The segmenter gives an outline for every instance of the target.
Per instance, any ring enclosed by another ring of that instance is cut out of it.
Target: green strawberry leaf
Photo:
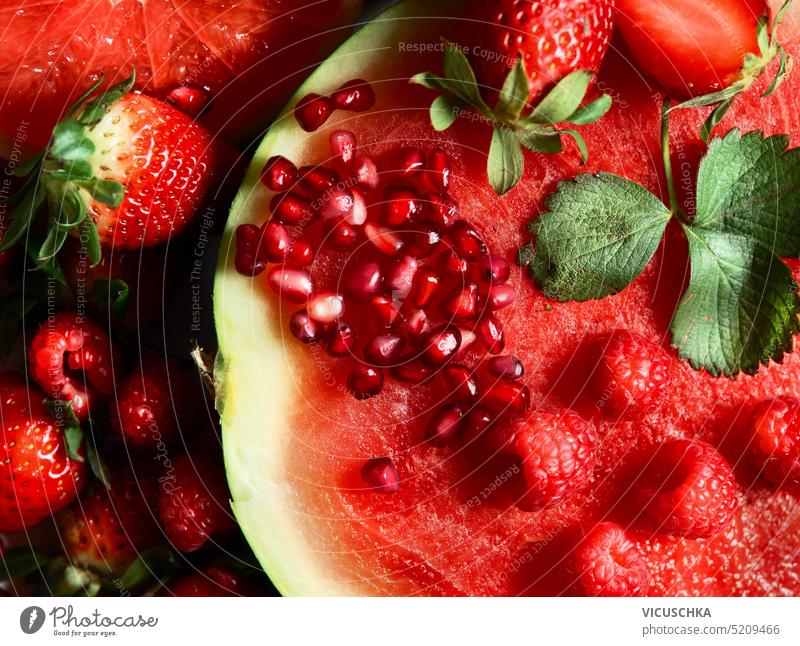
[[[103,117],[111,106],[123,96],[130,93],[135,83],[136,77],[135,70],[132,70],[131,76],[127,79],[108,88],[97,97],[86,103],[77,120],[83,125],[90,127],[96,125]]]
[[[84,435],[80,422],[74,412],[73,405],[71,401],[48,399],[44,403],[55,423],[63,430],[68,457],[72,460],[79,462],[84,462],[84,458],[80,451],[81,447],[83,443]]]
[[[87,461],[92,472],[95,476],[103,485],[106,489],[111,490],[110,474],[110,470],[99,452],[93,438],[93,441],[85,441],[85,449]]]
[[[96,223],[90,218],[86,218],[81,225],[81,240],[87,255],[91,268],[100,263],[102,256],[102,250]]]
[[[430,116],[431,122],[435,130],[440,131],[447,130],[454,123],[457,118],[459,113],[464,109],[464,102],[456,97],[451,95],[443,94],[435,98],[430,107]]]
[[[53,159],[70,161],[71,160],[85,160],[95,151],[95,147],[91,140],[87,138],[84,126],[77,121],[68,119],[58,123],[54,128],[48,156]]]
[[[498,114],[505,115],[513,119],[518,118],[528,102],[530,91],[530,86],[528,77],[520,55],[518,56],[513,67],[509,72],[500,91],[496,109]]]
[[[592,102],[579,108],[568,117],[565,121],[575,125],[584,125],[596,122],[604,116],[610,109],[612,105],[612,98],[608,95],[604,95]]]
[[[592,74],[585,71],[575,71],[565,77],[540,101],[526,121],[531,124],[554,125],[565,121],[577,111],[585,96],[592,78]]]
[[[5,233],[0,244],[0,251],[6,251],[18,243],[27,232],[31,224],[45,200],[45,192],[40,186],[33,186],[22,198],[20,202],[15,206],[10,215],[11,223]]]
[[[179,569],[179,562],[174,552],[166,547],[155,547],[141,553],[128,567],[121,577],[118,583],[120,590],[135,591],[139,589],[145,584],[154,580],[160,580]]]
[[[124,197],[125,189],[121,183],[111,180],[104,180],[93,178],[86,181],[76,181],[75,184],[88,191],[92,199],[108,206],[115,208],[120,205]]]
[[[524,166],[524,159],[517,134],[514,130],[501,126],[496,126],[493,131],[493,135],[487,162],[487,172],[489,181],[498,196],[502,196],[512,189],[518,183],[521,178]]]
[[[0,554],[0,580],[6,581],[20,577],[41,569],[49,560],[48,556],[27,546],[20,545],[6,549]]]
[[[724,375],[731,377],[742,371],[751,375],[770,360],[779,361],[792,350],[794,334],[799,331],[798,314],[800,303],[797,293],[798,288],[788,267],[762,244],[747,236],[700,227],[686,226],[691,265],[691,280],[671,323],[672,343],[681,358],[689,361],[695,369],[703,369],[715,376]]]
[[[120,319],[124,317],[127,308],[130,292],[129,286],[124,280],[118,279],[109,280],[107,279],[99,279],[94,282],[89,292],[88,299],[90,303],[105,311],[109,312],[112,318],[116,319]]]
[[[654,254],[671,215],[669,209],[651,193],[633,182],[608,173],[578,175],[573,181],[559,183],[558,190],[547,201],[548,211],[529,226],[536,237],[534,253],[529,251],[521,256],[539,286],[548,297],[561,301],[583,301],[601,298],[621,291],[639,275]]]
[[[534,152],[539,152],[547,154],[557,154],[563,152],[563,144],[560,134],[555,131],[548,132],[538,131],[534,131],[524,135],[521,140],[521,144],[526,148]]]
[[[589,154],[585,141],[580,133],[572,129],[562,129],[557,132],[570,136],[575,142],[580,152],[583,165],[587,162]]]
[[[768,89],[764,91],[761,96],[762,98],[771,95],[783,82],[787,78],[792,67],[792,58],[788,55],[786,51],[782,46],[778,46],[778,52],[780,56],[779,68]]]
[[[491,112],[483,99],[473,70],[464,53],[453,43],[446,42],[444,56],[444,72],[448,85],[453,93],[470,104],[479,108],[485,113]]]
[[[718,104],[711,112],[701,128],[701,137],[704,143],[708,143],[710,135],[714,128],[719,124],[730,109],[733,104],[735,97],[726,100]]]

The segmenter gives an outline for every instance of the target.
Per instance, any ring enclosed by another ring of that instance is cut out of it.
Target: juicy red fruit
[[[293,187],[297,180],[298,174],[296,166],[289,160],[281,156],[274,156],[267,161],[261,173],[261,182],[269,189],[277,192],[286,191]]]
[[[647,593],[649,582],[649,575],[645,561],[638,549],[627,536],[623,528],[613,522],[601,522],[589,531],[574,554],[575,568],[581,587],[586,595],[615,597],[626,596],[643,596]]]
[[[762,402],[757,405],[752,415],[752,434],[749,440],[748,450],[751,461],[767,480],[778,486],[787,483],[800,483],[800,402],[790,397],[781,397]]]
[[[308,132],[312,132],[316,130],[324,124],[332,113],[334,107],[330,99],[327,97],[312,93],[302,98],[298,103],[295,109],[295,115],[298,122],[303,129]]]
[[[376,99],[375,93],[371,85],[364,81],[359,79],[355,79],[346,83],[331,95],[331,100],[334,107],[338,109],[353,111],[364,111],[369,109],[374,106]]]

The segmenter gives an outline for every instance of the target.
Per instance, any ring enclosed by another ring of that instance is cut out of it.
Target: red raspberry
[[[629,413],[642,413],[654,405],[661,397],[670,379],[671,358],[662,348],[639,335],[625,330],[618,330],[597,341],[596,348],[598,358],[592,381],[592,388],[600,406],[609,406],[616,414]]]
[[[159,514],[163,528],[174,547],[183,552],[195,551],[204,545],[211,534],[231,528],[233,524],[229,514],[227,501],[229,497],[223,471],[202,458],[190,458],[186,453],[175,459],[171,475],[168,471],[162,478],[162,489],[159,499]]]
[[[99,327],[80,315],[60,313],[49,319],[43,324],[32,340],[29,352],[29,370],[34,380],[50,398],[71,401],[76,415],[81,422],[87,418],[92,401],[95,396],[105,398],[114,393],[114,371],[119,362],[117,351],[107,334]]]
[[[761,471],[765,478],[775,484],[780,485],[787,481],[800,484],[800,402],[792,398],[780,397],[773,400],[761,402],[755,409],[753,415],[753,434],[749,447],[751,460]]]
[[[600,522],[588,533],[575,551],[575,565],[582,588],[588,596],[606,596],[610,597],[635,596],[644,596],[647,592],[649,584],[649,574],[644,560],[638,549],[628,538],[623,528],[613,522]]]
[[[497,431],[496,438],[506,450],[518,456],[522,461],[522,468],[527,487],[524,504],[526,508],[541,509],[558,504],[590,481],[596,457],[597,434],[594,426],[572,411],[566,409],[548,413],[536,413],[526,418],[520,419]]]
[[[724,528],[737,508],[736,485],[730,465],[715,448],[704,442],[679,439],[670,439],[660,446],[644,470],[643,486],[637,500],[650,516],[658,522],[658,528],[667,532],[692,538],[712,536]]]
[[[194,408],[190,403],[191,383],[187,374],[172,362],[162,357],[147,355],[120,386],[115,402],[110,405],[110,417],[113,428],[132,446],[138,449],[157,448],[160,443],[169,444],[177,438],[180,427],[190,427],[195,419]]]

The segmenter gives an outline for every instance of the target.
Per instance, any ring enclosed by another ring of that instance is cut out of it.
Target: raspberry
[[[637,548],[628,538],[623,528],[613,522],[600,522],[588,533],[576,550],[574,555],[576,571],[579,576],[579,581],[585,593],[589,596],[643,596],[647,593],[649,582],[649,574],[644,559]]]
[[[569,409],[546,413],[536,413],[498,431],[496,437],[507,451],[517,455],[522,461],[522,468],[527,487],[524,504],[526,508],[537,510],[556,505],[589,482],[596,458],[597,435],[594,426]]]
[[[670,376],[671,358],[662,348],[639,335],[625,330],[618,330],[597,341],[596,348],[598,358],[592,381],[592,387],[600,406],[608,406],[617,414],[632,414],[644,412],[660,399],[669,381]]]
[[[87,419],[92,401],[96,395],[105,398],[114,393],[114,369],[119,363],[116,349],[106,333],[101,328],[79,315],[60,313],[49,319],[41,327],[32,340],[29,352],[29,369],[34,380],[50,398],[71,401],[76,415],[80,421]]]
[[[186,453],[174,460],[171,477],[163,477],[162,489],[159,499],[159,515],[163,528],[175,548],[183,552],[192,552],[203,546],[211,534],[229,529],[234,525],[227,509],[228,493],[224,475],[221,469],[201,458],[190,458]]]
[[[780,485],[787,481],[800,484],[800,402],[792,398],[780,397],[773,400],[762,402],[756,406],[753,414],[752,437],[749,447],[751,461],[759,468],[766,479],[775,484]]]
[[[724,528],[730,520],[737,507],[736,486],[730,465],[715,448],[704,442],[679,439],[670,439],[660,446],[644,471],[643,487],[638,496],[640,505],[658,524],[660,529],[669,533],[695,538],[712,536]]]

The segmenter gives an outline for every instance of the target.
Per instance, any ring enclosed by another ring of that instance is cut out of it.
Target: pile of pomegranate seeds
[[[360,153],[354,133],[337,129],[330,134],[330,164],[299,168],[283,157],[272,157],[264,166],[260,181],[275,194],[271,200],[271,219],[260,227],[248,224],[238,228],[235,266],[242,275],[255,276],[265,272],[269,286],[286,302],[302,306],[290,316],[289,331],[303,344],[320,344],[328,354],[353,363],[347,387],[356,399],[365,400],[380,393],[387,379],[437,388],[443,402],[430,419],[426,438],[435,446],[444,446],[458,436],[477,437],[502,415],[524,413],[529,404],[529,391],[521,381],[525,369],[518,357],[502,355],[506,343],[499,311],[514,303],[516,291],[508,281],[512,270],[507,260],[490,252],[480,232],[461,213],[448,191],[451,178],[451,161],[443,149],[400,148],[375,160]],[[360,95],[333,94],[336,106],[371,105],[375,95],[364,92],[360,81],[343,87]],[[318,275],[312,270],[313,260],[321,254],[338,259],[339,274],[331,277],[330,262]],[[362,105],[365,95],[373,97]]]
[[[357,79],[346,83],[329,97],[311,93],[299,100],[295,108],[295,116],[299,124],[306,132],[312,132],[320,128],[335,110],[342,110],[360,112],[370,109],[375,103],[376,98],[373,88],[365,81]]]

